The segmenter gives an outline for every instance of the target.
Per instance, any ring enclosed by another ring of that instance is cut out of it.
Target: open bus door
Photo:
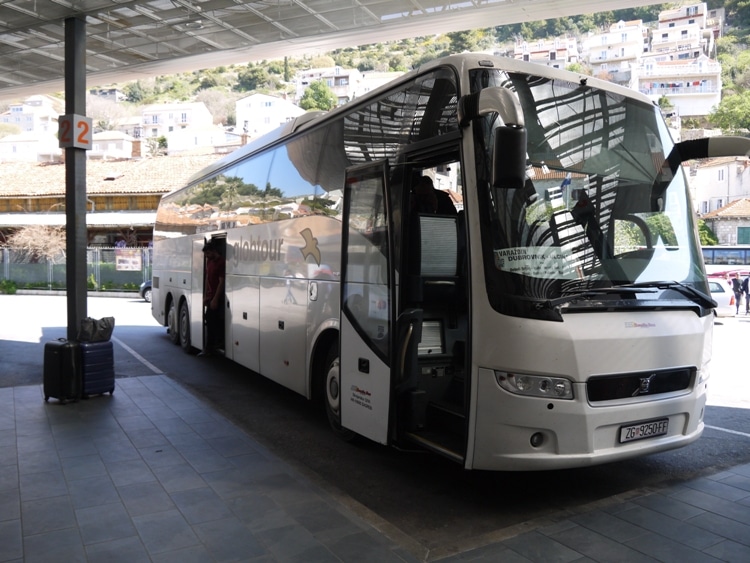
[[[340,414],[343,427],[382,444],[388,443],[389,425],[392,391],[392,371],[397,353],[394,349],[393,292],[394,271],[390,243],[387,207],[387,163],[381,162],[347,170],[343,217],[340,343]]]

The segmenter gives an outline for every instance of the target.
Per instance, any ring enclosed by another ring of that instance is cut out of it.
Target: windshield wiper
[[[621,286],[602,288],[591,289],[563,296],[557,298],[539,301],[535,305],[536,309],[541,309],[545,308],[554,309],[564,304],[576,302],[580,300],[589,299],[600,295],[630,293],[654,293],[660,288],[647,286],[641,287],[634,286]]]
[[[675,281],[653,281],[651,282],[643,282],[618,286],[624,288],[652,288],[664,290],[667,289],[672,289],[688,297],[694,302],[704,307],[711,308],[717,307],[718,303],[709,295],[681,282]]]

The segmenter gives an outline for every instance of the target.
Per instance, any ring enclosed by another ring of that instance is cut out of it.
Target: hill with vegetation
[[[147,104],[184,101],[204,102],[214,117],[214,121],[228,126],[235,125],[235,101],[254,93],[293,97],[295,93],[294,74],[303,69],[338,66],[366,71],[407,71],[429,61],[449,54],[470,51],[489,51],[512,55],[516,40],[532,41],[564,36],[584,37],[588,32],[599,32],[619,21],[641,20],[645,23],[656,22],[661,11],[676,7],[681,3],[664,3],[641,7],[479,29],[338,49],[324,55],[259,61],[144,79],[116,86],[126,94],[126,102],[117,104],[90,97],[86,109],[100,131],[114,129],[117,121],[128,115],[138,115],[140,106]],[[709,125],[732,131],[750,129],[750,50],[747,45],[750,26],[750,0],[714,0],[706,2],[709,9],[725,7],[728,25],[725,34],[717,40],[717,57],[722,65],[724,91],[721,105],[708,119]],[[301,106],[306,109],[329,109],[335,99],[324,86],[312,92]],[[574,71],[589,73],[584,64],[576,63]],[[687,122],[687,127],[700,125]],[[9,133],[0,129],[0,136]]]

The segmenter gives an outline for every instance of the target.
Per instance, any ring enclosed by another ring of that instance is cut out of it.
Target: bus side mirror
[[[492,164],[492,186],[496,188],[511,189],[521,189],[525,185],[526,175],[526,156],[527,134],[525,127],[511,126],[501,126],[496,129],[493,149]]]

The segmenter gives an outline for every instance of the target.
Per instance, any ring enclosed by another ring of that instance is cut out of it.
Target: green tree
[[[578,62],[574,62],[566,66],[566,70],[580,74],[588,75],[590,76],[592,74],[590,69],[582,63]]]
[[[126,100],[135,104],[145,103],[145,101],[152,93],[152,91],[148,91],[140,80],[127,84],[123,87],[123,91],[126,97]]]
[[[322,110],[327,111],[334,108],[337,104],[337,100],[336,96],[329,86],[322,80],[311,82],[305,91],[300,101],[299,106],[306,110]]]
[[[470,30],[448,33],[446,35],[450,41],[450,49],[455,53],[459,53],[469,51],[477,51],[483,43],[485,34],[483,30],[474,30]]]
[[[250,64],[250,65],[238,73],[237,82],[235,89],[239,91],[250,91],[255,90],[268,84],[270,76],[267,70],[263,66]]]
[[[732,14],[733,18],[733,25],[739,27],[746,27],[750,25],[750,0],[725,0],[724,6],[728,13]]]
[[[658,102],[658,106],[659,106],[661,110],[667,111],[673,109],[674,105],[666,95],[662,95],[659,99]]]
[[[698,221],[698,226],[700,241],[701,246],[712,246],[720,244],[718,238],[716,235],[708,226],[704,220],[700,219]]]
[[[717,108],[709,114],[709,121],[726,132],[736,131],[742,129],[750,129],[750,89],[741,93],[724,97]]]

